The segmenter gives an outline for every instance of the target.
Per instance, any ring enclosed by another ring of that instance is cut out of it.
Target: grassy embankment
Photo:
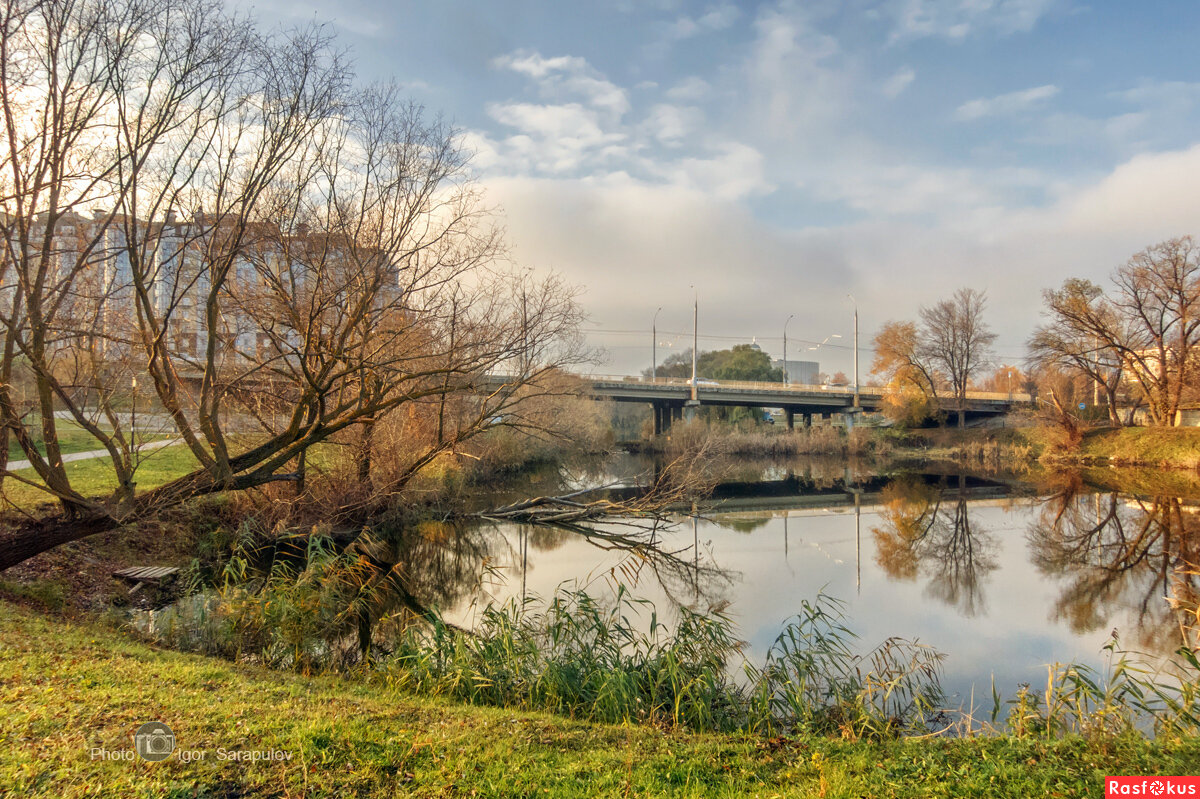
[[[1007,428],[943,428],[910,430],[895,428],[858,428],[848,435],[840,428],[817,427],[792,431],[759,427],[747,429],[699,425],[680,429],[652,444],[650,448],[670,453],[687,449],[705,441],[713,453],[743,456],[766,456],[770,457],[819,454],[863,456],[890,461],[946,461],[972,466],[1025,466],[1039,460],[1052,465],[1084,466],[1095,465],[1200,470],[1200,428],[1099,428],[1085,431],[1077,446],[1066,446],[1055,430],[1041,424]]]
[[[1200,469],[1200,428],[1115,428],[1086,431],[1076,453],[1068,453],[1067,457],[1086,463],[1103,463],[1119,466],[1140,466],[1181,469]]]
[[[990,737],[950,740],[898,740],[868,743],[813,736],[771,740],[739,735],[691,734],[648,727],[583,723],[545,714],[471,707],[408,695],[372,684],[322,677],[310,678],[152,648],[104,626],[40,617],[26,609],[5,603],[0,614],[0,743],[7,754],[0,762],[0,785],[20,796],[389,796],[398,795],[567,796],[1100,796],[1103,776],[1113,774],[1185,774],[1200,771],[1200,742],[1152,743],[1134,737],[1051,740]],[[132,751],[132,731],[148,720],[161,720],[173,728],[179,750],[203,752],[203,758],[188,763],[174,757],[161,764],[92,758],[92,750]],[[217,758],[221,747],[229,751],[291,751],[291,759],[247,763]]]

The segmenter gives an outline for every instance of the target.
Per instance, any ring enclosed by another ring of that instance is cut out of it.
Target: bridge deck
[[[810,406],[852,407],[855,394],[853,386],[834,386],[745,381],[706,381],[697,383],[697,396],[702,404],[752,404],[769,407]],[[626,401],[679,401],[689,399],[691,392],[690,380],[682,378],[650,378],[604,375],[590,375],[583,378],[590,383],[593,394]],[[1020,393],[968,392],[966,398],[969,410],[998,412],[1031,401],[1029,395]],[[884,388],[860,386],[857,393],[862,407],[879,408],[886,392]],[[941,401],[944,408],[956,408],[956,399],[943,397]]]

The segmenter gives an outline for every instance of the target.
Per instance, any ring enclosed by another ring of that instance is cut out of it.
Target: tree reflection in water
[[[900,479],[883,488],[883,509],[880,514],[881,524],[871,530],[875,542],[877,563],[892,579],[914,581],[920,577],[927,580],[926,594],[957,608],[966,617],[974,617],[985,610],[984,583],[988,575],[997,568],[995,539],[992,534],[971,525],[968,508],[965,476],[959,476],[955,490],[941,485],[929,485],[915,478]]]
[[[1166,653],[1183,644],[1194,648],[1200,645],[1195,609],[1200,596],[1200,507],[1171,496],[1140,498],[1112,493],[1083,493],[1077,480],[1070,482],[1048,499],[1027,533],[1035,566],[1044,574],[1066,578],[1067,582],[1055,606],[1055,619],[1065,619],[1075,632],[1090,632],[1102,627],[1121,610],[1131,613],[1138,647]]]
[[[525,573],[534,568],[528,550],[550,552],[578,538],[617,556],[615,564],[601,576],[631,588],[648,579],[673,602],[682,605],[717,605],[731,581],[730,574],[699,554],[699,541],[688,539],[677,545],[667,543],[660,531],[648,537],[619,526],[596,525],[588,529],[537,524],[459,524],[424,522],[412,526],[358,538],[349,548],[370,560],[380,590],[372,591],[371,624],[401,608],[426,616],[432,608],[447,610],[475,601],[489,602],[495,593],[512,593],[526,596]],[[512,571],[506,578],[499,566],[510,563]]]

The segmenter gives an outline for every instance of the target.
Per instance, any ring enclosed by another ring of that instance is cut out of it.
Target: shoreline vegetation
[[[794,698],[790,715],[768,723],[806,667],[826,674],[830,653],[794,637],[784,669],[768,680],[761,666],[759,723],[747,722],[717,672],[736,657],[733,631],[705,615],[691,619],[703,642],[724,642],[715,655],[687,640],[649,646],[640,662],[591,663],[592,674],[538,649],[547,640],[575,640],[591,653],[598,638],[637,642],[634,630],[533,630],[520,608],[495,610],[486,636],[437,625],[390,640],[367,660],[354,647],[354,597],[333,596],[351,567],[331,548],[300,571],[252,583],[228,578],[241,534],[270,525],[262,504],[247,497],[212,497],[127,534],[109,533],[58,548],[5,574],[0,586],[5,718],[0,730],[19,756],[0,770],[0,782],[31,796],[82,796],[96,786],[155,795],[231,796],[296,793],[545,795],[820,796],[1096,795],[1106,774],[1190,774],[1200,770],[1198,679],[1170,685],[1176,704],[1164,734],[1148,739],[1144,733],[1163,719],[1131,702],[1159,686],[1122,660],[1104,676],[1067,664],[1050,673],[1058,709],[1047,707],[1037,691],[988,699],[989,710],[967,709],[983,728],[926,725],[928,713],[875,714],[859,693],[820,685]],[[1112,490],[1199,494],[1200,429],[1089,430],[1066,452],[1050,427],[923,430],[861,427],[851,432],[826,426],[794,431],[696,424],[679,427],[643,448],[671,458],[696,453],[716,470],[755,455],[778,460],[824,455],[896,470],[923,465],[1042,485],[1066,478]],[[479,440],[474,457],[432,461],[397,508],[409,523],[503,489],[503,479],[570,458],[570,447],[522,444],[522,437],[500,428]],[[174,610],[174,626],[134,629],[111,606],[113,566],[147,559],[227,561]],[[161,767],[90,757],[94,748],[118,750],[138,722],[163,719],[210,755]],[[217,749],[295,751],[297,756],[235,770],[215,758]],[[898,686],[911,675],[904,664],[936,665],[913,650],[902,655],[878,684]],[[625,704],[594,704],[595,697],[613,697],[614,685],[628,691]],[[598,675],[624,678],[611,686],[587,683]],[[51,726],[62,720],[77,726],[65,737]],[[333,475],[340,452],[332,449],[324,461]],[[344,658],[336,664],[321,660],[339,646]],[[52,639],[63,646],[40,651],[36,641]],[[590,448],[603,448],[602,436],[591,435]]]
[[[999,428],[917,428],[859,427],[847,433],[844,428],[825,425],[787,431],[761,427],[686,425],[656,439],[621,442],[631,451],[675,456],[704,442],[711,454],[745,457],[783,457],[809,455],[863,457],[886,462],[952,462],[970,467],[1003,465],[1010,468],[1028,468],[1037,465],[1094,467],[1101,466],[1188,470],[1200,470],[1200,428],[1178,427],[1100,427],[1081,430],[1075,443],[1064,441],[1060,432],[1047,424],[1028,424]]]
[[[372,680],[298,674],[156,648],[93,620],[73,621],[40,615],[6,601],[0,621],[6,656],[0,662],[3,715],[0,731],[10,755],[0,767],[0,781],[22,796],[77,797],[104,791],[169,796],[326,795],[651,796],[1096,796],[1108,774],[1193,774],[1200,766],[1200,742],[1194,737],[1148,740],[1136,734],[1111,735],[1100,731],[1059,736],[1031,727],[1022,734],[929,739],[893,738],[851,740],[820,734],[695,733],[664,725],[606,724],[517,709],[471,706],[409,693]],[[173,730],[181,755],[159,764],[94,755],[132,750],[131,731],[147,720],[162,720]],[[234,764],[215,756],[219,750],[287,752],[293,756]]]

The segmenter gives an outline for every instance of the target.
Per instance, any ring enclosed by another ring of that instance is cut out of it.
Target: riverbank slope
[[[71,797],[113,795],[224,797],[259,796],[585,796],[1030,796],[1093,797],[1103,794],[1102,777],[1117,774],[1193,774],[1200,771],[1200,742],[1154,743],[1134,738],[1046,741],[1003,737],[863,743],[815,737],[764,740],[748,736],[687,734],[648,727],[589,724],[544,714],[465,706],[407,695],[358,680],[303,676],[157,649],[95,621],[74,621],[0,602],[0,740],[7,754],[0,762],[0,784],[22,796]],[[188,762],[176,755],[159,764],[118,758],[133,750],[131,736],[141,723],[156,720],[168,724]],[[234,760],[230,754],[268,752],[271,759]]]

